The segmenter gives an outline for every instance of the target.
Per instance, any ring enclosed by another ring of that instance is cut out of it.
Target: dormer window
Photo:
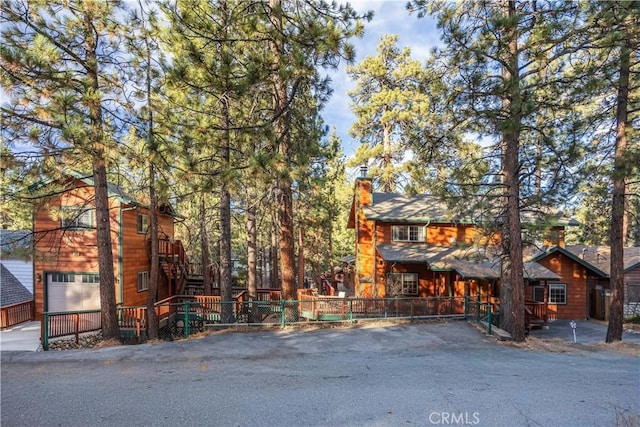
[[[394,225],[392,228],[392,233],[393,241],[400,242],[425,242],[425,230],[424,226],[410,225]]]

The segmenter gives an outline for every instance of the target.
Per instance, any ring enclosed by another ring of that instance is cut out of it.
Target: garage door
[[[97,274],[52,273],[47,275],[47,300],[48,302],[47,311],[52,312],[61,312],[100,309],[100,298],[99,279]]]

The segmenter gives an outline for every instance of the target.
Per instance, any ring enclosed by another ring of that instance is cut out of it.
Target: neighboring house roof
[[[556,246],[551,247],[534,255],[532,259],[534,261],[540,260],[554,253],[560,253],[564,255],[603,278],[610,277],[610,264],[611,250],[609,246],[597,246],[571,245],[564,248]],[[623,261],[623,268],[625,272],[632,270],[640,266],[640,247],[628,247],[624,248]]]
[[[33,300],[33,295],[20,282],[1,262],[0,264],[0,281],[1,285],[0,294],[0,306],[5,307],[11,305]]]
[[[0,250],[4,253],[9,253],[21,250],[31,250],[32,236],[31,231],[25,230],[4,230],[0,230]]]
[[[483,247],[434,246],[425,244],[415,244],[397,245],[382,244],[377,246],[377,250],[386,262],[409,264],[427,264],[432,270],[447,271],[455,271],[463,278],[474,279],[497,279],[501,277],[501,264],[498,257],[487,253]],[[534,280],[556,280],[561,277],[536,262],[526,262],[524,266],[524,278]]]
[[[640,267],[640,247],[631,247],[629,248],[625,248],[624,253],[625,258],[624,265],[624,271],[627,272]]]
[[[33,262],[20,259],[5,259],[3,258],[1,262],[5,268],[9,270],[13,275],[29,292],[33,293]]]

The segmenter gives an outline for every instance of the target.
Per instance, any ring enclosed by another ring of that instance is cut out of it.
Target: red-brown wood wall
[[[93,206],[93,188],[77,180],[75,188],[59,195],[48,198],[34,208],[34,246],[35,250],[34,265],[34,297],[36,318],[40,319],[46,307],[44,287],[47,273],[56,272],[79,273],[99,273],[96,230],[62,230],[59,213],[61,206]],[[137,292],[137,272],[151,270],[145,234],[137,233],[137,213],[148,214],[148,209],[124,205],[112,196],[109,200],[114,268],[116,284],[116,301],[126,306],[146,304],[147,291]],[[172,239],[174,235],[173,218],[166,215],[159,215],[161,233]],[[158,299],[168,297],[169,288],[167,280],[160,270],[159,291]],[[122,214],[122,230],[119,224]]]
[[[562,277],[564,281],[549,281],[548,284],[557,283],[566,283],[566,304],[548,304],[549,319],[585,319],[589,317],[588,296],[590,290],[588,284],[593,277],[585,267],[563,254],[556,252],[537,262]],[[532,299],[532,287],[526,286],[525,299]],[[600,283],[600,280],[595,281]]]

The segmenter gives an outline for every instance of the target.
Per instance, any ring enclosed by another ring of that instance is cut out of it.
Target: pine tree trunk
[[[96,224],[98,251],[98,263],[100,283],[102,333],[104,339],[112,339],[119,336],[116,302],[114,268],[109,210],[109,202],[106,163],[106,148],[104,142],[102,110],[101,100],[94,96],[87,99],[90,122],[90,143],[93,144],[93,174],[95,190]],[[88,14],[84,15],[85,48],[86,55],[85,61],[87,76],[91,86],[91,90],[96,94],[100,93],[100,87],[98,77],[98,63],[97,56],[98,40],[93,28],[92,17]]]
[[[155,306],[157,299],[159,272],[159,251],[158,246],[159,242],[158,229],[158,220],[157,197],[155,189],[155,168],[151,161],[149,167],[150,180],[149,184],[150,206],[150,225],[151,263],[147,295],[147,330],[148,338],[153,340],[158,338],[158,321]],[[150,121],[150,128],[152,126]]]
[[[281,289],[278,272],[279,271],[278,254],[278,235],[277,214],[277,210],[274,210],[272,216],[271,239],[271,243],[269,252],[270,276],[269,275],[270,283],[270,287],[273,289]]]
[[[200,198],[199,214],[201,245],[201,265],[203,277],[204,295],[212,295],[213,291],[212,290],[213,279],[211,276],[211,272],[209,267],[211,263],[211,257],[209,249],[209,244],[208,233],[206,225],[206,214],[205,197],[203,193]]]
[[[98,248],[98,263],[100,283],[101,318],[103,339],[111,339],[119,337],[119,333],[115,295],[115,285],[114,268],[110,226],[109,207],[106,171],[104,160],[96,156],[94,160],[93,172],[94,174],[96,217],[96,225]]]
[[[282,39],[283,29],[282,6],[280,0],[270,0],[270,20],[275,29],[275,33],[270,42],[270,47],[276,66],[273,76],[273,110],[276,118],[274,125],[278,148],[278,152],[285,163],[286,170],[280,172],[277,184],[277,200],[280,261],[283,298],[291,301],[296,298],[294,231],[293,216],[292,183],[288,172],[291,160],[291,141],[288,105],[287,82],[279,73],[281,64],[285,62],[285,57],[284,43]]]
[[[514,341],[520,342],[525,340],[524,283],[524,273],[520,213],[519,203],[520,199],[519,184],[519,141],[521,122],[521,103],[518,68],[517,32],[514,24],[506,31],[505,38],[509,41],[507,57],[505,62],[509,65],[502,71],[507,85],[503,106],[510,119],[504,124],[503,137],[504,152],[503,171],[506,202],[506,211],[503,232],[503,244],[506,250],[506,256],[503,265],[503,280],[500,293],[501,315],[501,327],[510,333]],[[509,17],[513,17],[516,13],[514,1],[510,0],[506,3]]]
[[[617,123],[613,183],[612,212],[610,236],[611,253],[610,262],[610,286],[611,292],[609,320],[605,342],[609,343],[622,340],[623,325],[624,283],[624,261],[623,257],[624,245],[625,180],[626,176],[625,156],[627,147],[626,130],[628,115],[629,80],[630,72],[630,42],[627,38],[621,48],[616,118]]]
[[[335,275],[335,265],[333,253],[333,234],[332,230],[333,220],[331,217],[328,228],[329,261],[330,268],[331,274],[331,280],[332,284],[336,284]]]
[[[220,288],[222,301],[226,303],[222,306],[222,323],[233,323],[232,289],[231,258],[231,199],[227,181],[223,177],[220,194],[220,206],[219,210],[220,222]],[[230,124],[228,98],[224,97],[222,100],[222,109],[221,113],[223,122],[224,134],[224,139],[221,148],[221,157],[223,164],[223,170],[227,170],[230,166]]]
[[[394,189],[394,180],[393,175],[387,175],[391,169],[392,165],[391,129],[391,125],[386,123],[382,125],[383,129],[383,160],[382,164],[383,190],[386,193],[391,193]]]
[[[302,227],[298,227],[298,267],[297,282],[297,286],[299,289],[304,287],[305,273],[305,267],[304,242],[304,238],[302,230]]]
[[[158,329],[159,325],[155,306],[157,299],[159,275],[159,260],[158,209],[157,196],[155,188],[156,183],[155,178],[154,156],[152,154],[149,158],[149,186],[150,208],[150,241],[151,249],[150,254],[151,262],[147,295],[147,335],[149,339],[153,340],[158,338]],[[147,58],[146,81],[148,112],[148,118],[147,122],[148,130],[147,150],[151,151],[154,144],[154,134],[153,111],[151,93],[152,86],[151,85],[151,48],[148,40],[145,37]]]
[[[247,216],[246,222],[247,242],[247,285],[250,301],[257,299],[257,273],[256,250],[257,235],[256,222],[256,207],[249,198],[246,202],[247,206],[246,208]],[[253,316],[253,308],[250,312],[249,324],[255,320]]]

